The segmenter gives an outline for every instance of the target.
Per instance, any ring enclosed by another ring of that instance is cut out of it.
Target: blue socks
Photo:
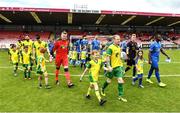
[[[155,70],[155,75],[157,79],[158,83],[160,83],[161,82],[160,78],[159,69],[157,67]]]
[[[148,74],[148,78],[149,80],[153,72],[154,69],[151,65],[151,67]]]
[[[142,80],[143,74],[138,74],[138,76],[133,79],[134,82],[138,80],[139,78],[139,85],[142,85]]]

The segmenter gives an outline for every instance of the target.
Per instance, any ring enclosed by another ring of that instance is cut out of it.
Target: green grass
[[[50,73],[49,78],[49,82],[53,89],[37,89],[38,83],[36,73],[32,73],[33,80],[24,80],[22,71],[18,70],[18,76],[14,77],[12,73],[12,65],[9,63],[7,53],[6,51],[0,51],[0,112],[48,112],[103,112],[151,112],[180,112],[180,66],[180,50],[168,50],[167,52],[172,59],[172,63],[165,63],[165,57],[161,55],[160,66],[160,74],[164,76],[169,75],[168,77],[161,77],[163,82],[167,83],[167,87],[163,88],[157,87],[156,80],[153,76],[152,80],[156,83],[152,85],[145,82],[145,79],[143,82],[145,88],[141,89],[136,86],[131,86],[131,78],[127,77],[125,79],[125,83],[124,87],[125,91],[125,96],[128,100],[128,102],[124,103],[117,100],[117,82],[114,78],[111,85],[107,88],[106,93],[107,97],[105,97],[107,103],[103,107],[99,106],[94,92],[92,92],[92,99],[90,100],[85,99],[85,95],[89,84],[88,78],[89,77],[85,76],[82,83],[79,82],[79,76],[72,76],[72,79],[76,86],[71,89],[67,88],[65,81],[65,77],[61,75],[60,78],[61,83],[60,86],[56,86],[54,83],[55,76],[53,74],[55,69],[54,64],[47,64],[48,72]],[[80,75],[83,71],[78,67],[70,67],[70,73],[73,75]],[[150,66],[147,64],[145,64],[144,74],[147,75]],[[100,77],[99,82],[99,86],[103,86],[102,85],[105,79],[104,77]],[[131,76],[131,71],[129,71],[126,76]],[[145,51],[145,58],[147,58],[147,51]],[[63,74],[63,70],[61,70],[61,74]],[[179,76],[170,76],[172,75],[179,75]]]

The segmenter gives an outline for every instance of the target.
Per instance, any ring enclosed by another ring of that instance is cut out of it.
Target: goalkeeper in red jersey
[[[68,87],[70,88],[75,85],[71,82],[70,75],[68,68],[68,51],[69,43],[68,38],[67,40],[68,35],[66,31],[63,31],[61,34],[60,39],[55,42],[54,46],[53,51],[56,52],[56,56],[55,60],[56,68],[55,74],[56,76],[55,81],[56,79],[56,84],[59,85],[58,75],[59,73],[59,71],[61,64],[64,68],[65,76],[67,81]]]

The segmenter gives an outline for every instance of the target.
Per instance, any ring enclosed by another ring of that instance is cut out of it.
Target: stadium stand
[[[49,37],[51,38],[55,37],[55,34],[51,32],[22,32],[6,31],[0,31],[0,48],[8,48],[10,44],[16,43],[19,40],[17,39],[22,39],[24,35],[28,35],[33,41],[35,36],[37,34],[39,34],[41,37],[41,39],[47,41]],[[163,35],[162,33],[163,39],[163,44],[171,44],[176,43],[174,44],[180,45],[180,34],[172,33],[164,33]],[[149,33],[145,33],[141,32],[140,33],[136,33],[137,35],[137,42],[140,43],[145,44],[149,44],[152,37],[153,36]],[[81,35],[79,36],[87,35],[91,35],[93,36],[98,35],[101,33],[96,31],[90,32],[86,32],[79,30],[71,30],[67,32],[70,34],[68,35]],[[128,39],[130,34],[131,33],[125,32],[118,32],[114,33],[117,34],[121,36],[121,40]]]
[[[29,33],[23,32],[19,32],[5,31],[0,31],[0,48],[8,48],[10,44],[14,44],[15,43],[20,39],[22,39],[24,35],[28,35],[33,41],[35,39],[35,35],[38,34],[41,36],[41,39],[47,41],[50,35],[50,32],[27,32]]]

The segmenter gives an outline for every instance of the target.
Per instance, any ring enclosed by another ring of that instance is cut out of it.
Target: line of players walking
[[[146,81],[152,84],[153,83],[150,79],[153,72],[155,69],[155,75],[157,79],[159,87],[160,86],[165,88],[166,84],[162,83],[160,79],[159,68],[158,64],[159,60],[159,55],[161,51],[169,60],[170,58],[163,50],[160,42],[161,36],[157,35],[154,36],[154,40],[150,46],[148,57],[148,60],[145,60],[143,56],[143,49],[139,48],[136,40],[136,34],[132,34],[130,40],[125,40],[121,42],[119,35],[115,35],[107,41],[106,45],[101,45],[101,42],[95,36],[90,45],[85,36],[81,39],[77,40],[74,44],[70,44],[68,39],[68,35],[66,31],[63,31],[61,34],[59,39],[54,42],[53,39],[49,39],[48,43],[40,39],[40,35],[36,35],[36,41],[33,42],[28,36],[25,36],[23,41],[19,40],[16,46],[14,43],[9,50],[10,59],[13,64],[14,68],[14,74],[16,77],[18,68],[18,63],[22,63],[24,74],[24,79],[31,79],[32,66],[36,64],[36,70],[37,74],[39,74],[38,78],[39,84],[39,88],[42,88],[42,80],[44,75],[45,83],[45,88],[49,89],[51,87],[48,83],[48,74],[46,66],[46,62],[52,62],[53,57],[55,60],[55,64],[56,68],[55,75],[55,83],[59,86],[60,82],[58,78],[60,66],[63,66],[64,70],[64,74],[67,81],[67,86],[70,88],[75,85],[72,83],[69,71],[69,66],[68,60],[74,66],[80,65],[85,70],[80,77],[80,81],[82,81],[85,74],[89,69],[89,78],[90,84],[86,96],[87,100],[91,98],[90,93],[93,88],[101,106],[107,101],[103,99],[102,100],[101,96],[105,96],[105,90],[110,83],[113,77],[117,78],[118,90],[118,98],[120,101],[127,102],[123,95],[124,94],[124,90],[123,86],[124,82],[123,78],[124,78],[126,72],[132,68],[133,68],[133,75],[132,84],[135,85],[136,80],[139,80],[138,86],[141,88],[145,88],[142,83],[143,73],[143,65],[145,62],[151,65]],[[98,83],[98,77],[102,66],[105,72],[105,77],[107,78],[102,87],[99,90]],[[46,60],[45,56],[47,51],[49,59],[50,60]],[[127,66],[125,69],[123,63],[126,62]]]

